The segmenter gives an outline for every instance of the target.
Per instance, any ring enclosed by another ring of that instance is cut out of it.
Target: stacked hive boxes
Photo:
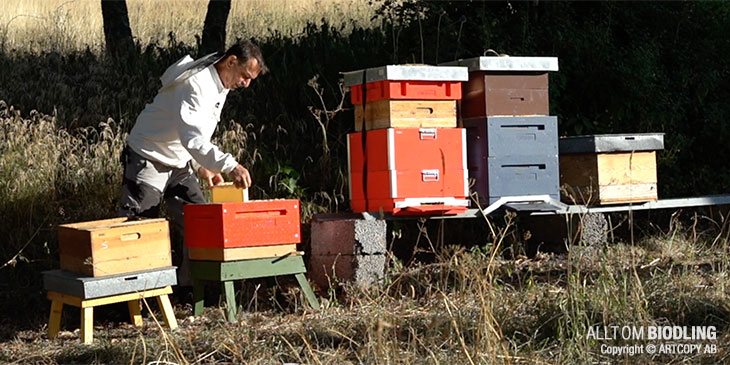
[[[463,85],[463,97],[461,103],[461,115],[463,126],[467,131],[468,167],[469,177],[475,180],[472,189],[478,196],[481,203],[488,205],[506,196],[548,195],[555,199],[559,199],[558,146],[557,117],[549,116],[548,71],[558,71],[557,57],[478,57],[451,62],[446,64],[466,66],[469,70],[469,82]]]
[[[596,205],[653,201],[658,199],[657,186],[656,151],[663,149],[663,134],[659,133],[592,135],[561,138],[559,146],[560,152],[560,169],[563,200],[568,203],[581,203],[589,205]]]
[[[213,204],[192,204],[184,206],[185,243],[188,248],[189,257],[193,260],[232,261],[283,256],[296,252],[296,244],[300,242],[300,209],[299,200],[286,199],[243,201],[243,190],[228,186],[213,187]]]
[[[354,212],[384,212],[396,214],[420,214],[433,213],[452,214],[465,211],[469,202],[466,169],[466,135],[464,130],[457,127],[456,101],[461,98],[461,83],[469,78],[465,67],[390,65],[345,73],[345,85],[350,87],[352,102],[355,106],[355,132],[348,135],[348,155],[349,191],[351,207]]]

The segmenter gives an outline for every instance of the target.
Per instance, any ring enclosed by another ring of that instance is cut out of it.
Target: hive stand
[[[193,286],[194,316],[202,314],[204,303],[204,281],[220,282],[222,286],[222,292],[226,299],[227,311],[227,320],[235,323],[237,310],[234,287],[234,281],[265,277],[288,275],[294,275],[310,306],[314,309],[319,309],[319,303],[310,286],[305,275],[306,269],[302,256],[297,254],[282,257],[229,261],[200,261],[194,260],[190,261]]]
[[[61,318],[64,304],[81,308],[80,336],[83,343],[90,345],[93,341],[93,307],[122,302],[127,302],[131,321],[135,326],[142,326],[140,299],[156,298],[166,324],[171,329],[177,328],[177,322],[168,295],[172,293],[171,285],[176,285],[175,267],[162,269],[99,278],[82,276],[60,270],[44,272],[44,286],[51,304],[48,328],[48,336],[51,340],[56,337],[60,329]]]

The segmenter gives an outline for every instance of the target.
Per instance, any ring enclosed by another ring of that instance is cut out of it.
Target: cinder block
[[[311,225],[311,252],[312,256],[325,255],[359,255],[382,254],[386,252],[386,220],[366,220],[359,214],[319,214],[314,216]]]
[[[98,277],[85,276],[62,270],[43,271],[44,289],[85,299],[90,299],[160,288],[177,284],[176,267],[172,266],[165,268],[121,274],[112,276]]]
[[[590,213],[586,214],[568,216],[564,215],[552,215],[526,216],[521,218],[520,225],[523,231],[530,231],[529,245],[548,245],[545,247],[563,247],[567,244],[574,244],[581,242],[583,245],[600,247],[608,242],[608,233],[609,231],[608,222],[604,213]]]
[[[337,283],[348,282],[352,282],[359,287],[367,287],[375,284],[384,277],[386,258],[385,254],[374,254],[372,255],[314,255],[310,257],[310,267],[308,271],[308,276],[320,289],[324,290]]]

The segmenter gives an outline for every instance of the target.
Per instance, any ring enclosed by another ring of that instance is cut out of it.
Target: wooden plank
[[[107,304],[122,302],[126,302],[132,300],[145,298],[172,293],[171,286],[133,293],[123,294],[106,297],[84,300],[80,298],[56,292],[50,291],[47,293],[48,299],[61,301],[62,303],[78,307],[90,307]]]
[[[173,330],[177,328],[178,326],[172,305],[167,294],[163,294],[156,297],[165,322],[170,329]]]
[[[77,307],[81,307],[82,302],[81,298],[52,291],[47,291],[47,298],[52,301],[57,301],[61,303],[71,305]]]
[[[91,265],[92,256],[90,235],[86,232],[70,228],[59,226],[58,231],[58,238],[60,262],[60,269],[89,276],[93,276],[93,269]]]
[[[600,204],[613,204],[635,202],[639,202],[654,201],[658,200],[657,188],[657,184],[627,184],[623,185],[609,185],[600,187],[599,198]]]
[[[80,335],[81,339],[84,344],[91,344],[93,341],[93,307],[86,307],[81,309],[82,310],[80,330]]]
[[[229,261],[277,257],[284,256],[298,251],[295,243],[286,245],[265,246],[251,247],[224,248],[220,247],[188,247],[189,258],[192,260]]]
[[[48,335],[49,339],[55,339],[60,329],[61,315],[62,317],[63,302],[56,300],[52,300],[51,308],[50,312],[48,328]]]
[[[457,127],[456,100],[451,100],[381,100],[366,104],[365,109],[366,130],[390,128],[452,128]],[[362,105],[355,105],[355,130],[359,132],[362,128],[363,109]]]
[[[130,316],[130,320],[132,324],[140,328],[143,324],[141,313],[141,309],[140,302],[138,299],[127,301],[129,314]]]
[[[599,186],[618,185],[641,184],[657,184],[656,159],[656,151],[641,151],[643,152],[611,153],[601,153],[597,154],[598,175],[598,182]]]
[[[231,323],[235,323],[236,321],[237,306],[235,298],[234,281],[231,280],[222,282],[222,288],[225,296],[226,302],[226,306],[227,320]]]
[[[319,303],[307,280],[306,276],[302,273],[300,273],[295,275],[296,278],[309,304],[313,309],[317,310],[320,308]]]
[[[104,230],[117,227],[136,226],[147,224],[158,224],[167,220],[164,218],[149,218],[139,219],[127,217],[119,217],[108,219],[100,220],[66,224],[59,226],[64,228],[77,230],[85,232],[92,232],[98,230]]]
[[[61,229],[80,230],[88,230],[98,226],[108,226],[128,221],[129,217],[118,217],[109,219],[90,221],[82,222],[59,225],[59,232]]]
[[[203,313],[204,303],[204,281],[195,279],[193,281],[193,298],[194,308],[193,315],[198,316]]]
[[[286,257],[245,260],[223,262],[190,260],[191,274],[194,279],[217,281],[238,280],[281,275],[287,275],[307,272],[301,255],[291,255]]]

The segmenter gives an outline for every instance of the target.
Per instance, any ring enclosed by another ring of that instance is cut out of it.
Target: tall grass
[[[41,339],[42,328],[24,331],[17,334],[20,341],[7,342],[0,350],[0,361],[55,363],[78,362],[90,363],[166,361],[176,363],[214,362],[339,364],[344,363],[458,363],[462,364],[509,363],[561,364],[608,362],[660,364],[681,362],[702,363],[724,363],[727,359],[726,350],[716,354],[639,354],[628,357],[601,354],[601,345],[634,345],[642,341],[596,340],[586,336],[590,326],[715,326],[718,330],[718,340],[691,343],[715,343],[721,350],[730,346],[728,294],[726,284],[730,259],[727,238],[710,245],[720,232],[713,230],[694,239],[690,227],[675,226],[671,231],[636,241],[636,246],[619,242],[599,247],[571,246],[565,255],[540,254],[535,257],[506,260],[504,232],[486,238],[486,244],[466,251],[461,246],[444,245],[433,262],[404,266],[393,256],[383,280],[365,289],[346,285],[340,293],[323,298],[321,311],[303,310],[303,294],[284,279],[278,286],[248,286],[239,294],[243,309],[235,324],[228,324],[221,308],[208,307],[202,317],[189,318],[191,308],[177,307],[181,329],[165,334],[148,319],[144,329],[113,325],[96,329],[94,346],[78,346],[76,334],[62,332],[58,341]],[[685,256],[678,256],[675,240],[684,246]],[[428,229],[424,234],[439,236],[440,232]]]
[[[0,15],[0,43],[1,49],[38,52],[52,50],[65,52],[83,50],[89,47],[94,50],[100,49],[104,43],[103,25],[99,0],[3,0],[3,11]],[[229,43],[237,37],[263,39],[279,35],[298,36],[308,23],[318,24],[325,19],[334,26],[347,30],[357,26],[370,26],[374,8],[366,1],[328,0],[233,0],[227,25],[227,36]],[[128,13],[133,36],[143,46],[166,41],[169,33],[173,33],[181,43],[195,45],[202,30],[209,0],[127,0]]]

